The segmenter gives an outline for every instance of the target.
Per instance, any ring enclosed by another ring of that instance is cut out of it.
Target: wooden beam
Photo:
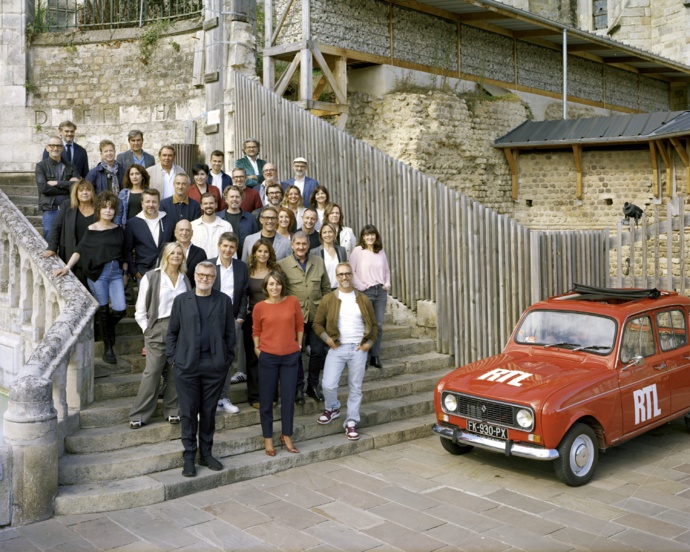
[[[309,41],[308,44],[312,54],[317,63],[322,69],[323,73],[336,96],[337,102],[341,104],[347,104],[347,97],[342,91],[316,43]]]
[[[348,119],[349,114],[347,113],[340,113],[339,117],[337,125],[336,125],[339,130],[344,131],[345,129],[346,123]]]
[[[582,164],[581,160],[582,152],[582,146],[578,144],[572,146],[574,157],[576,170],[577,174],[576,195],[576,199],[582,199],[583,194],[582,173]]]
[[[645,62],[645,60],[639,57],[635,56],[615,56],[611,57],[602,58],[603,63],[609,64],[624,63],[622,64],[640,62]]]
[[[672,163],[671,150],[670,145],[667,145],[664,141],[660,140],[657,143],[657,148],[662,158],[666,171],[666,193],[667,197],[672,197],[672,186],[671,177],[672,169],[671,165]]]
[[[659,197],[659,191],[658,168],[658,161],[656,151],[656,145],[654,141],[650,141],[649,144],[653,174],[652,173],[653,193],[654,197]]]
[[[459,14],[458,19],[462,22],[471,22],[486,21],[502,19],[510,19],[509,15],[500,13],[492,12],[479,12],[477,13],[471,13],[460,15]]]
[[[515,38],[521,39],[532,38],[536,38],[548,36],[561,35],[563,32],[556,29],[551,29],[548,28],[544,29],[540,29],[525,31],[515,31],[513,34]]]
[[[343,57],[338,57],[335,61],[334,66],[334,70],[333,72],[336,80],[341,90],[347,98],[347,58]],[[349,114],[345,112],[340,114],[337,125],[337,129],[344,130]]]
[[[310,100],[305,101],[301,100],[296,102],[302,109],[315,110],[327,112],[331,115],[334,115],[340,113],[349,113],[349,107],[346,105]]]
[[[276,40],[283,26],[293,4],[294,0],[290,0],[285,10],[280,19],[276,28],[271,37],[269,42],[268,47],[274,46]]]
[[[276,86],[274,91],[278,96],[282,96],[287,88],[296,70],[300,63],[300,52],[297,52],[294,57],[291,63],[281,77],[278,82]]]
[[[504,148],[504,154],[508,163],[511,171],[512,181],[512,197],[513,201],[518,201],[518,168],[518,157],[519,151],[509,148]]]
[[[272,90],[275,88],[275,59],[265,51],[270,47],[271,31],[273,24],[273,0],[264,0],[265,17],[264,42],[263,71],[263,85]]]
[[[575,52],[585,52],[593,50],[603,50],[610,49],[610,47],[603,46],[598,44],[588,43],[583,44],[575,44],[571,46],[568,46],[568,53]]]
[[[666,72],[676,72],[671,69],[662,67],[652,67],[650,68],[637,68],[637,72],[641,74],[662,74]]]
[[[280,45],[271,47],[264,50],[264,56],[279,56],[283,54],[296,52],[306,48],[306,41],[302,40],[297,42],[285,44]]]
[[[302,101],[312,101],[313,87],[313,59],[311,50],[309,48],[309,43],[311,39],[311,33],[310,0],[301,0],[302,16],[302,37],[306,44],[304,48],[300,52],[300,80],[299,99]]]
[[[690,194],[690,165],[686,167],[686,193]],[[686,139],[685,142],[686,154],[690,159],[690,139]]]
[[[680,157],[683,163],[686,168],[690,165],[690,157],[686,151],[687,139],[685,144],[681,143],[681,141],[677,138],[671,138],[670,141],[679,157]]]
[[[312,95],[312,99],[316,101],[323,92],[327,84],[327,79],[322,75],[314,90]]]

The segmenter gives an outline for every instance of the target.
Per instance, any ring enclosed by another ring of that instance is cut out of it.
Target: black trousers
[[[319,382],[320,374],[323,370],[326,356],[326,345],[320,337],[314,332],[311,321],[304,324],[304,338],[306,343],[310,348],[307,383],[308,387],[315,388]],[[304,370],[301,356],[300,354],[297,379],[297,388],[304,390]]]
[[[213,438],[215,430],[215,415],[227,372],[227,367],[220,370],[214,369],[211,359],[200,361],[194,370],[184,372],[174,367],[174,379],[177,391],[179,409],[181,420],[181,438],[184,449],[183,455],[185,459],[195,459],[197,450],[197,431],[198,433],[198,447],[203,458],[212,455]]]
[[[259,377],[260,415],[263,438],[271,438],[273,434],[273,403],[278,384],[280,382],[281,398],[281,410],[282,434],[292,437],[294,416],[294,400],[296,389],[298,362],[301,353],[299,351],[286,355],[274,355],[264,352],[260,353],[258,369]]]

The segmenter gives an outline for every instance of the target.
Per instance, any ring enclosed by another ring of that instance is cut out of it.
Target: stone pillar
[[[4,443],[12,448],[12,508],[11,513],[13,525],[23,525],[47,519],[53,515],[58,486],[58,462],[57,415],[52,403],[53,381],[34,376],[25,376],[16,379],[11,385],[8,408],[4,416]]]
[[[2,172],[13,172],[32,171],[34,162],[27,162],[25,148],[32,141],[31,128],[26,107],[27,93],[27,39],[26,32],[27,22],[33,20],[34,0],[1,0],[0,5],[0,113],[0,165]]]
[[[249,77],[256,77],[256,39],[254,28],[256,17],[256,3],[249,0],[224,0],[224,35],[227,39],[226,62],[225,67],[224,106],[222,123],[224,124],[224,150],[228,167],[232,167],[232,162],[237,156],[235,149],[234,115],[236,102],[234,86],[234,76],[237,72]],[[245,137],[239,137],[240,141]]]

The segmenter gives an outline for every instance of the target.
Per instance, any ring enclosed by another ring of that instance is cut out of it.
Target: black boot
[[[117,360],[113,350],[112,342],[110,338],[109,324],[110,320],[109,311],[109,307],[106,305],[98,308],[96,315],[100,326],[103,330],[103,342],[104,352],[102,357],[103,361],[109,364],[116,364]]]
[[[111,310],[109,314],[108,330],[111,343],[114,348],[116,341],[116,334],[115,327],[123,317],[124,318],[126,314],[126,310],[118,311]]]
[[[382,367],[380,360],[381,359],[377,356],[372,356],[370,359],[370,365],[377,368],[381,369]]]

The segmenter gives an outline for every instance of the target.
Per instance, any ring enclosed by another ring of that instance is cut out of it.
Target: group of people
[[[196,476],[195,459],[199,449],[199,464],[219,471],[223,466],[212,454],[216,410],[238,413],[228,396],[231,383],[247,382],[247,403],[259,410],[266,454],[274,456],[273,409],[279,401],[283,426],[279,441],[289,452],[299,453],[292,440],[295,404],[304,404],[306,395],[325,404],[317,423],[326,424],[339,417],[338,382],[347,365],[349,393],[344,428],[348,439],[357,440],[363,377],[367,364],[379,368],[383,322],[391,274],[380,235],[374,225],[364,225],[358,236],[344,224],[343,208],[332,200],[326,187],[306,175],[309,163],[301,156],[293,161],[294,177],[280,183],[275,165],[259,158],[260,144],[256,139],[247,139],[230,175],[224,173],[224,152],[212,151],[209,165],[194,164],[191,178],[176,164],[174,147],[162,146],[157,159],[143,150],[143,132],[133,129],[128,135],[130,150],[117,155],[113,141],[100,141],[101,162],[90,171],[84,150],[74,142],[76,125],[66,120],[48,141],[44,158],[35,168],[47,248],[43,256],[59,256],[66,265],[54,271],[55,278],[72,271],[98,300],[96,332],[104,344],[103,361],[115,364],[115,326],[125,314],[129,295],[137,289],[135,317],[144,334],[146,365],[129,418],[132,430],[151,423],[164,377],[163,414],[168,423],[181,424],[185,476]],[[303,351],[309,355],[307,369],[302,366]]]

